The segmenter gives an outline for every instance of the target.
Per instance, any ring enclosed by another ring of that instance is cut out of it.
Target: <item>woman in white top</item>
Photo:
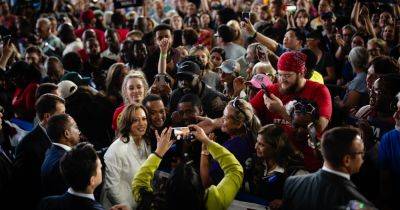
[[[134,103],[125,107],[121,114],[121,118],[118,125],[119,131],[119,138],[111,144],[104,157],[105,165],[105,180],[101,200],[105,208],[108,209],[112,206],[118,204],[123,204],[128,205],[130,209],[134,209],[138,206],[133,199],[131,186],[131,182],[134,176],[151,152],[150,146],[147,140],[144,139],[148,126],[147,113],[144,107],[138,103]]]

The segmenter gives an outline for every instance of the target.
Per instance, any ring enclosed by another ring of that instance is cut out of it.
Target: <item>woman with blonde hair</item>
[[[118,126],[117,122],[119,121],[120,115],[125,106],[134,103],[142,103],[142,101],[146,95],[149,89],[147,81],[144,76],[142,72],[138,71],[130,71],[125,77],[123,81],[121,89],[121,93],[123,101],[123,104],[116,109],[113,116],[112,124],[112,128],[116,131],[118,130]]]
[[[205,46],[201,45],[197,45],[197,46],[192,47],[189,52],[189,55],[198,57],[199,59],[202,63],[204,67],[204,69],[202,69],[202,73],[201,77],[204,82],[208,85],[214,89],[218,89],[217,88],[220,83],[220,79],[218,74],[212,71],[213,67],[209,50]]]
[[[233,36],[235,37],[233,41],[235,43],[241,46],[244,46],[244,41],[242,33],[239,22],[236,20],[229,20],[231,21],[227,22],[227,26],[231,27],[234,31],[235,35]]]
[[[148,124],[147,112],[143,105],[137,103],[133,103],[126,106],[122,111],[120,120],[118,124],[118,132],[119,136],[110,146],[104,156],[105,168],[105,174],[104,185],[101,200],[105,208],[108,209],[114,205],[119,204],[123,204],[129,206],[129,209],[135,209],[137,205],[132,196],[132,191],[131,182],[134,176],[144,162],[151,153],[150,142],[145,136],[147,132]]]

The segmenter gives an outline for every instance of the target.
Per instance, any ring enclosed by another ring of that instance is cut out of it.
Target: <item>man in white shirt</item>
[[[59,114],[51,117],[48,122],[46,130],[47,134],[52,141],[52,146],[47,150],[45,158],[41,168],[41,174],[43,193],[45,196],[54,195],[59,195],[64,193],[68,189],[67,185],[63,179],[59,168],[59,164],[60,160],[67,151],[70,151],[72,147],[79,143],[80,139],[80,132],[78,128],[76,123],[72,117],[67,114]]]
[[[346,127],[337,127],[326,132],[322,138],[321,152],[324,159],[324,164],[321,170],[309,175],[289,177],[285,182],[283,200],[283,209],[311,209],[336,209],[342,206],[346,206],[350,201],[355,200],[363,203],[368,206],[374,206],[365,197],[358,192],[356,187],[350,180],[350,175],[358,172],[363,162],[363,157],[365,153],[364,148],[364,144],[358,129]]]

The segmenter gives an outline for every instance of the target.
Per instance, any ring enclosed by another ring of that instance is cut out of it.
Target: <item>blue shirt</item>
[[[239,136],[235,136],[222,144],[222,146],[229,150],[236,158],[240,163],[245,170],[245,164],[246,160],[251,157],[253,147],[250,146],[249,139],[247,138],[243,138]],[[214,161],[211,166],[210,170],[210,174],[212,178],[215,183],[219,183],[219,182],[224,176],[223,172],[218,163]]]
[[[400,131],[395,129],[393,129],[382,136],[379,147],[379,151],[378,155],[379,159],[379,167],[383,170],[389,170],[391,173],[395,185],[394,189],[399,193],[400,193],[400,180],[398,179],[400,176]]]

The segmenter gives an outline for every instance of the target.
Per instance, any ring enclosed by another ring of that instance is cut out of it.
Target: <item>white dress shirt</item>
[[[323,166],[322,169],[323,170],[336,175],[340,176],[349,180],[350,180],[350,175],[342,172],[330,169],[325,166]]]
[[[67,192],[73,195],[80,197],[82,197],[90,199],[95,200],[94,196],[93,194],[89,194],[77,192],[75,191],[71,188],[69,188]]]

